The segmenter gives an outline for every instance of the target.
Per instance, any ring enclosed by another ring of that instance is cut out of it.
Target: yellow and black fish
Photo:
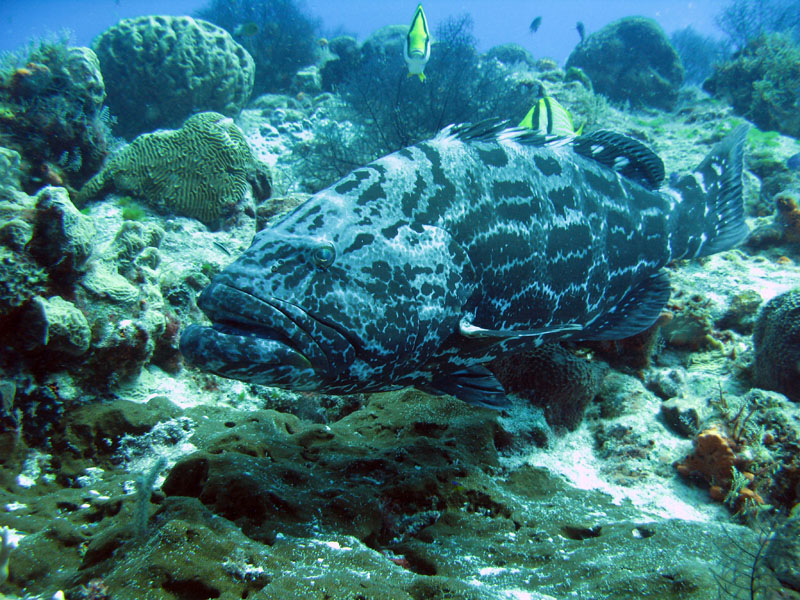
[[[408,76],[417,75],[421,81],[425,81],[424,69],[430,57],[431,41],[426,17],[421,4],[419,4],[416,10],[406,37],[404,49],[404,58],[409,70]]]
[[[581,135],[582,125],[576,132],[571,114],[556,100],[548,95],[543,85],[540,85],[536,102],[519,124],[519,128],[531,129],[547,135],[570,136]]]

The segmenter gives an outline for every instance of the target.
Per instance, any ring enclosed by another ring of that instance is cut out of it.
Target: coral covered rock
[[[796,288],[772,299],[764,306],[757,320],[753,334],[753,341],[755,349],[755,381],[758,386],[783,393],[793,401],[800,402],[800,289]]]
[[[96,231],[92,219],[79,212],[70,200],[65,188],[48,187],[41,191],[36,198],[36,217],[32,237],[28,247],[31,255],[43,266],[49,269],[51,275],[66,281],[73,281],[82,271],[93,250]]]
[[[99,36],[94,43],[106,84],[108,105],[117,118],[120,133],[128,137],[158,128],[175,127],[196,111],[213,110],[230,116],[236,114],[246,103],[252,91],[254,75],[254,60],[226,31],[210,23],[184,16],[143,16],[123,20]]]
[[[195,218],[209,225],[217,225],[219,220],[243,210],[249,181],[256,183],[263,174],[263,166],[256,161],[242,133],[231,120],[218,113],[208,112],[195,115],[188,119],[180,129],[140,135],[128,146],[110,159],[102,170],[79,191],[78,198],[79,204],[112,191],[137,197],[161,211]]]
[[[617,102],[628,102],[635,107],[646,106],[669,110],[674,108],[678,98],[678,91],[685,75],[677,53],[656,21],[642,17],[627,17],[614,22],[586,38],[584,42],[577,46],[567,61],[567,68],[579,67],[589,76],[596,91]]]
[[[15,310],[19,308],[32,298],[45,290],[47,283],[47,273],[39,267],[27,256],[18,254],[3,246],[0,246],[0,325],[6,317],[13,315]]]
[[[32,193],[44,185],[64,185],[79,186],[96,172],[106,155],[109,136],[107,117],[103,109],[105,89],[97,58],[91,48],[69,47],[65,39],[56,42],[44,41],[33,47],[27,55],[18,57],[19,66],[12,70],[0,71],[0,143],[19,152],[25,160],[23,183],[27,192]]]
[[[492,364],[492,370],[507,391],[528,399],[543,410],[547,421],[552,427],[573,430],[580,424],[585,408],[598,392],[605,371],[599,364],[578,356],[557,344],[546,344],[534,350],[495,360]]]
[[[800,112],[797,108],[797,90],[800,85],[800,46],[788,36],[780,33],[763,34],[750,42],[729,61],[717,64],[714,73],[704,84],[704,89],[716,97],[727,100],[737,112],[764,130],[775,130],[794,137],[800,136]]]
[[[26,322],[23,330],[25,334],[24,344],[29,351],[47,350],[51,352],[73,356],[79,356],[85,353],[89,348],[91,340],[91,331],[85,316],[75,305],[59,296],[48,298],[37,297],[29,304],[21,317]]]

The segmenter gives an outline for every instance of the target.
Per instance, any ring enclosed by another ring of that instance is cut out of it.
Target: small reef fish
[[[431,40],[426,17],[421,4],[419,4],[416,10],[406,37],[404,47],[404,58],[408,68],[408,76],[418,75],[420,81],[424,81],[426,77],[423,71],[430,57],[431,45]]]
[[[188,363],[222,376],[270,386],[338,394],[398,389],[410,385],[434,393],[448,393],[471,403],[497,407],[507,402],[503,389],[484,364],[497,357],[562,340],[614,340],[634,335],[655,323],[670,295],[670,283],[664,268],[671,261],[709,255],[732,248],[747,235],[742,198],[743,146],[748,126],[742,125],[719,143],[692,173],[676,177],[664,189],[664,163],[642,143],[609,130],[556,140],[535,131],[506,127],[505,121],[449,126],[431,139],[397,151],[356,170],[311,198],[255,237],[251,247],[213,279],[197,300],[212,326],[190,325],[182,334],[180,348]]]
[[[562,136],[571,136],[580,135],[583,127],[576,131],[571,114],[559,103],[553,98],[547,95],[545,88],[540,84],[537,96],[537,100],[533,106],[518,125],[519,128],[530,129],[537,131],[543,134]]]
[[[233,35],[239,37],[253,37],[259,34],[260,29],[257,23],[251,21],[237,25],[233,32]]]
[[[535,17],[530,24],[529,29],[530,33],[534,33],[537,32],[542,22],[542,17],[540,16]]]
[[[576,24],[576,29],[580,37],[580,43],[583,43],[585,39],[585,27],[583,23],[584,22],[578,21]]]

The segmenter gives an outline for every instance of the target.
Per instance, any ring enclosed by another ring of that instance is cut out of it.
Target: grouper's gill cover
[[[733,247],[746,235],[742,203],[742,149],[747,127],[740,127],[714,148],[696,171],[659,190],[665,172],[659,158],[640,143],[613,132],[598,132],[572,139],[554,140],[494,123],[446,127],[437,137],[374,161],[317,194],[256,237],[251,247],[213,280],[197,301],[213,326],[191,325],[182,335],[181,350],[191,364],[223,376],[273,386],[340,394],[393,389],[409,385],[452,394],[471,402],[493,405],[503,402],[502,389],[483,364],[501,355],[550,341],[618,339],[640,332],[654,322],[669,297],[669,282],[661,268],[672,260],[706,255]]]

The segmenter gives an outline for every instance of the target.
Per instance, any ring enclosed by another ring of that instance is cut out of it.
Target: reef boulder
[[[567,69],[574,67],[582,69],[591,80],[595,91],[601,93],[613,101],[630,103],[632,107],[652,107],[670,111],[675,107],[678,97],[678,92],[684,77],[684,72],[679,56],[656,21],[642,17],[627,17],[613,22],[590,36],[573,50],[566,64]]]
[[[704,82],[703,88],[714,96],[730,103],[736,112],[754,123],[762,130],[776,130],[793,137],[800,137],[800,112],[798,108],[798,89],[800,85],[800,46],[790,36],[779,33],[763,34],[750,42],[729,60],[715,65],[713,75]]]
[[[144,16],[123,20],[100,35],[93,43],[106,84],[107,104],[118,119],[118,132],[127,137],[159,128],[174,127],[197,111],[216,111],[230,116],[238,113],[249,99],[253,86],[255,67],[251,55],[232,38],[227,31],[208,22],[184,16]]]
[[[31,46],[29,53],[17,55],[15,59],[19,65],[16,69],[7,69],[0,77],[0,144],[19,152],[23,160],[20,165],[20,179],[26,192],[33,193],[45,185],[70,185],[77,188],[98,170],[107,153],[109,134],[107,112],[103,108],[105,89],[97,57],[91,49],[83,47],[70,47],[66,38],[56,41],[43,41]]]
[[[753,334],[755,353],[754,375],[756,384],[761,387],[782,393],[795,402],[800,402],[800,288],[795,288],[772,299],[763,308],[757,320]]]

